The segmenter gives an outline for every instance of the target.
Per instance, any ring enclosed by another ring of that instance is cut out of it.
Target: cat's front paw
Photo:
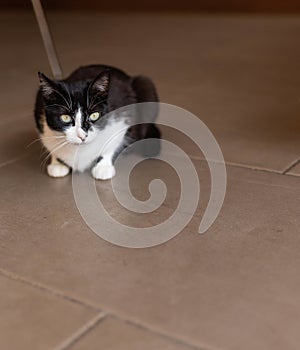
[[[101,165],[101,163],[98,163],[92,170],[92,174],[95,179],[100,180],[107,180],[112,178],[116,174],[115,167],[112,165]]]
[[[70,168],[62,164],[49,164],[47,167],[47,171],[49,176],[54,177],[63,177],[69,174],[70,170]]]

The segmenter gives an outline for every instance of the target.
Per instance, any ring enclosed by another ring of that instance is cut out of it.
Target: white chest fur
[[[62,160],[66,164],[74,170],[81,172],[89,168],[96,159],[101,156],[105,158],[112,158],[115,153],[124,141],[124,137],[129,126],[124,120],[120,119],[116,120],[112,119],[107,124],[103,130],[97,130],[97,135],[91,142],[83,143],[79,145],[70,143],[69,142],[60,148],[59,146],[64,140],[64,138],[54,138],[57,136],[64,136],[63,133],[54,131],[48,127],[47,123],[44,121],[44,132],[42,136],[42,141],[44,145],[53,156]]]

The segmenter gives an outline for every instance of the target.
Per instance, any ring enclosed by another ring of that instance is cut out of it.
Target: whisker
[[[90,91],[92,84],[93,86],[93,80],[89,85],[87,90],[86,101],[86,106],[89,107],[90,103],[90,98],[88,97],[90,97],[89,93],[90,95]]]
[[[70,142],[66,141],[64,141],[63,143],[57,146],[57,147],[50,151],[49,155],[55,154],[53,153],[55,152]]]
[[[57,151],[66,145],[69,144],[69,141],[64,141],[61,143],[56,147],[49,152],[49,153],[42,162],[41,166],[42,164],[42,166],[45,165],[46,162],[49,158],[51,156]]]
[[[43,151],[41,156],[45,155],[45,154],[50,152],[50,153],[54,150],[55,147],[63,143],[64,142],[60,141],[56,143],[56,145],[55,143],[53,147],[51,151],[50,149],[50,151],[49,150],[47,147],[43,146],[44,150],[45,151]]]
[[[108,98],[102,99],[96,103],[94,103],[94,102],[97,97],[94,97],[91,102],[89,106],[90,110],[91,109],[100,104],[106,101],[107,99]]]
[[[89,92],[90,86],[89,86],[86,93],[86,105],[88,108],[89,104]]]
[[[66,108],[66,106],[65,105],[57,104],[52,104],[50,105],[46,105],[46,107],[52,107],[56,106],[64,108]]]
[[[43,145],[43,149],[41,151],[41,156],[43,156],[47,153],[52,152],[50,151],[49,150],[49,149]],[[63,143],[64,142],[60,141],[58,142],[54,145],[52,149],[53,149],[57,146]]]
[[[68,94],[70,105],[72,105],[72,99],[70,94],[69,89],[66,83],[64,81],[63,83],[64,87],[66,90]]]
[[[68,107],[70,111],[72,110],[71,106],[69,102],[67,100],[58,90],[54,89],[53,91],[54,91],[60,96],[62,96],[60,97],[64,100]],[[71,103],[73,102],[71,101],[70,101]]]
[[[27,148],[34,144],[35,143],[44,139],[52,139],[65,138],[65,136],[51,136],[47,137],[41,137],[36,139],[29,143],[26,147]]]
[[[91,105],[90,108],[91,109],[92,109],[99,105],[100,104],[104,103],[105,99],[104,101],[100,101]]]

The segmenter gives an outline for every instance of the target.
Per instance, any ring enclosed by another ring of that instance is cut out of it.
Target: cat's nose
[[[78,135],[78,137],[82,140],[80,141],[84,142],[86,138],[86,135]]]

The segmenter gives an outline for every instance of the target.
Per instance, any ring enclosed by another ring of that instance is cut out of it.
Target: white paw
[[[92,174],[95,179],[100,180],[104,180],[111,179],[115,174],[116,173],[115,168],[113,165],[101,165],[99,162],[92,170]]]
[[[69,174],[70,170],[70,168],[62,164],[49,164],[47,167],[47,171],[49,176],[54,177],[63,177]]]

